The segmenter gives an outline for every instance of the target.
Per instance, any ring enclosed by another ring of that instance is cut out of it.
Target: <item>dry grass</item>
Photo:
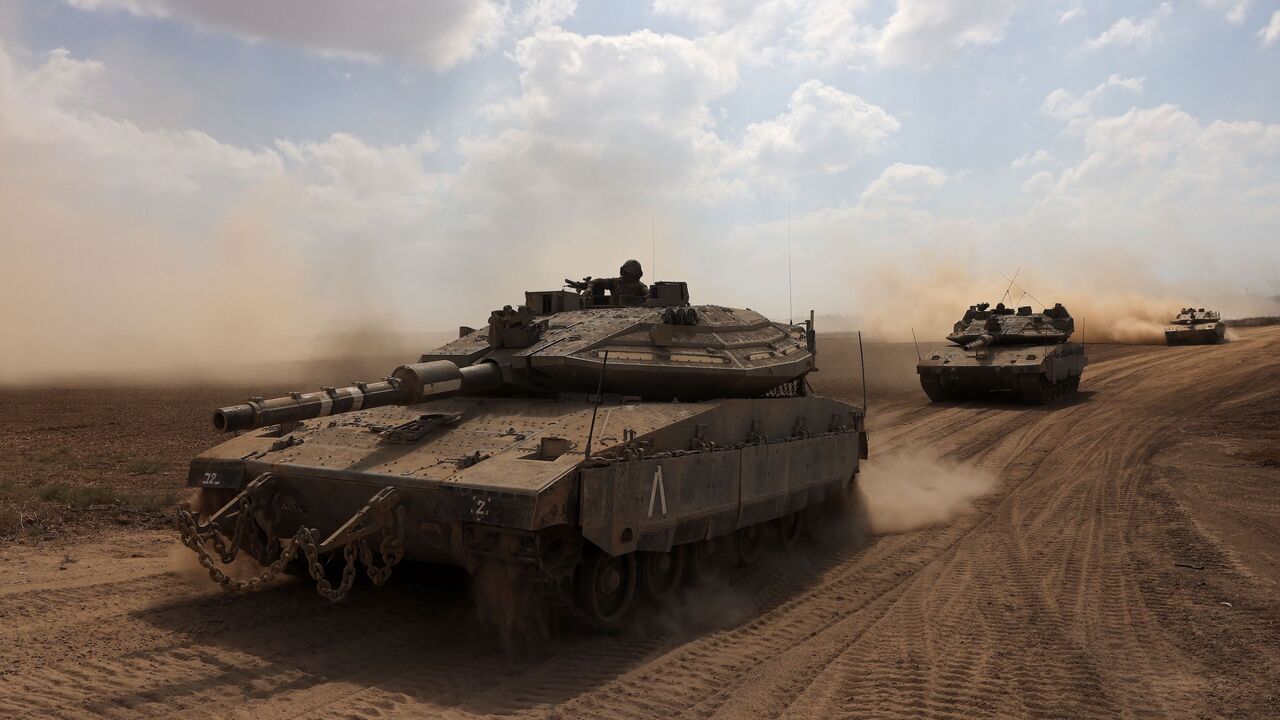
[[[1256,317],[1233,319],[1228,319],[1223,322],[1229,327],[1255,327],[1268,326],[1280,324],[1280,316],[1263,316]]]

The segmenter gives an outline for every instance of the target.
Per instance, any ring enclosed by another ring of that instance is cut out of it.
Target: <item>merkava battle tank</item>
[[[192,460],[188,484],[199,489],[197,510],[179,512],[183,539],[218,583],[231,590],[254,590],[280,571],[312,578],[321,594],[336,601],[347,595],[361,570],[380,586],[401,559],[462,566],[472,573],[505,578],[503,594],[531,607],[545,606],[600,628],[617,628],[640,599],[668,596],[686,582],[710,583],[734,563],[750,563],[770,546],[790,547],[814,524],[853,498],[860,459],[868,456],[863,408],[809,393],[805,376],[816,369],[812,319],[795,327],[772,322],[753,310],[691,304],[684,282],[635,283],[588,279],[568,291],[526,292],[524,305],[494,311],[484,329],[461,328],[459,338],[395,369],[385,380],[249,402],[216,410],[214,426],[237,435]],[[263,567],[255,577],[234,579],[220,566],[245,550]]]
[[[934,402],[960,399],[984,392],[1012,391],[1028,402],[1042,404],[1058,396],[1076,392],[1086,361],[1083,344],[1067,342],[1074,331],[1074,320],[1060,303],[1037,314],[1028,306],[1012,309],[1000,304],[992,310],[987,302],[970,307],[946,338],[955,346],[939,350],[919,362],[917,369],[925,393]]]
[[[1168,345],[1217,344],[1225,339],[1226,327],[1219,312],[1202,308],[1183,308],[1164,330]]]

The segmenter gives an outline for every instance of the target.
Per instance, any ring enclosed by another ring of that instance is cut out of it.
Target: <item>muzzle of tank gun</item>
[[[993,341],[994,337],[990,334],[984,334],[965,345],[963,349],[970,350],[976,350],[987,346]]]
[[[325,388],[318,392],[291,393],[287,396],[269,399],[255,398],[246,403],[217,409],[212,417],[215,429],[228,432],[246,430],[390,405],[408,405],[465,393],[485,392],[499,387],[503,384],[502,372],[496,363],[485,362],[461,368],[447,360],[401,365],[385,380],[339,388]]]

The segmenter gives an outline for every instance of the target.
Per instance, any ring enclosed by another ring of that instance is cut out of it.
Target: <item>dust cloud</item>
[[[0,307],[6,308],[6,341],[0,345],[0,384],[93,382],[204,383],[251,379],[256,382],[315,378],[331,385],[366,378],[353,372],[373,370],[380,378],[393,368],[386,363],[411,361],[446,337],[439,333],[397,333],[373,319],[334,318],[331,303],[354,305],[363,290],[347,287],[347,299],[329,297],[325,285],[340,273],[338,258],[309,258],[275,221],[274,206],[287,201],[292,189],[286,186],[261,187],[228,214],[180,241],[166,225],[87,201],[74,206],[50,194],[31,191],[11,175],[0,172],[0,237],[5,238],[8,270],[0,287]]]
[[[217,587],[212,585],[208,570],[202,566],[195,552],[180,544],[175,544],[169,548],[166,560],[168,568],[183,582],[204,588]],[[216,556],[216,552],[210,544],[205,548],[215,556],[215,567],[233,579],[244,580],[251,578],[261,573],[262,567],[243,551],[230,564],[222,564]]]
[[[873,534],[893,534],[945,523],[957,515],[970,509],[974,501],[992,491],[997,481],[994,475],[981,469],[940,459],[923,451],[905,451],[866,461],[859,480],[869,529]]]
[[[1132,269],[1119,251],[1114,258],[1096,258],[1095,265],[1058,268],[1054,271],[1017,269],[985,268],[972,257],[958,252],[949,257],[905,264],[883,263],[854,271],[865,311],[859,318],[868,338],[883,342],[912,342],[911,330],[922,343],[941,340],[970,304],[1003,301],[1013,307],[1028,305],[1037,311],[1061,302],[1077,321],[1074,340],[1088,343],[1163,344],[1165,323],[1187,304],[1219,308],[1227,318],[1259,313],[1269,304],[1261,299],[1217,295],[1198,289],[1172,288],[1162,281]]]

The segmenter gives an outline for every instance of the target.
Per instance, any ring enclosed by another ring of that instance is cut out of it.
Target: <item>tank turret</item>
[[[462,331],[460,338],[421,356],[419,362],[398,367],[386,380],[269,399],[253,398],[246,403],[217,409],[213,426],[221,431],[239,431],[391,405],[409,405],[458,395],[495,392],[541,396],[603,392],[653,400],[756,397],[788,384],[803,393],[801,378],[815,367],[810,326],[790,326],[774,323],[752,310],[689,305],[686,283],[658,282],[639,305],[621,301],[627,296],[592,296],[590,285],[579,294],[561,291],[526,292],[526,304],[492,311],[486,329]],[[600,376],[608,353],[608,372]]]
[[[525,304],[515,309],[509,306],[492,314],[487,330],[480,329],[421,356],[421,362],[448,360],[462,367],[486,361],[500,365],[507,386],[529,394],[594,393],[601,381],[600,369],[608,352],[608,369],[603,378],[603,392],[653,400],[757,397],[787,383],[795,384],[815,366],[810,326],[774,323],[755,311],[714,305],[690,305],[687,285],[682,282],[656,282],[643,297],[594,294],[597,286],[589,279],[571,286],[584,288],[576,294],[562,290],[527,292]]]
[[[1000,304],[992,310],[987,302],[972,305],[962,319],[956,323],[948,340],[967,349],[996,345],[1040,344],[1066,342],[1074,332],[1074,321],[1066,309],[1060,303],[1039,313],[1033,312],[1031,307],[1023,306],[1015,310]]]

